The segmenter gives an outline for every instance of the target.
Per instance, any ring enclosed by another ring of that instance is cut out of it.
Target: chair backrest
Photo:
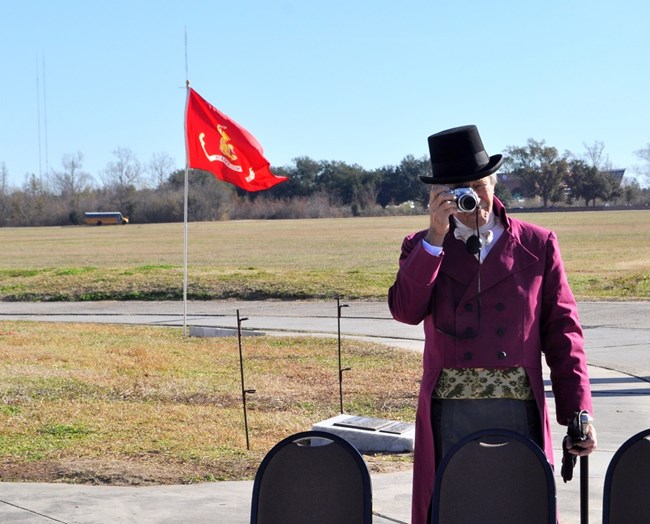
[[[646,524],[650,522],[650,429],[647,429],[628,439],[617,451],[612,458],[606,472],[603,495],[603,524],[631,524],[642,523]]]
[[[508,430],[488,429],[471,434],[457,443],[443,459],[436,473],[434,494],[432,502],[432,523],[457,524],[525,523],[530,524],[537,523],[556,524],[556,494],[552,468],[543,452],[534,442],[519,434]]]
[[[314,523],[325,524],[372,523],[372,502],[370,477],[366,464],[357,449],[339,436],[321,431],[308,431],[289,436],[274,446],[267,454],[260,465],[254,482],[251,515],[251,524],[282,524]]]

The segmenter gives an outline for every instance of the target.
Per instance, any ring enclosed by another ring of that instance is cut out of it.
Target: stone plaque
[[[414,428],[414,424],[410,423],[398,422],[393,422],[386,426],[379,429],[380,432],[395,434],[401,434]]]
[[[334,426],[348,427],[362,430],[373,431],[377,431],[395,423],[392,421],[368,417],[355,416],[351,416],[347,418],[333,423]]]

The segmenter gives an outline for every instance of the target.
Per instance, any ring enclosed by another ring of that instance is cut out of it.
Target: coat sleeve
[[[546,267],[543,288],[541,335],[543,350],[548,365],[551,371],[551,382],[556,404],[557,422],[563,425],[579,410],[585,409],[593,413],[590,387],[582,329],[578,317],[577,305],[568,283],[555,233],[550,233],[547,242]]]
[[[439,256],[432,255],[426,251],[422,245],[422,238],[426,232],[420,232],[404,238],[399,261],[399,269],[394,283],[388,291],[388,303],[391,313],[396,320],[408,324],[417,325],[429,314],[434,283],[439,270],[444,253]]]

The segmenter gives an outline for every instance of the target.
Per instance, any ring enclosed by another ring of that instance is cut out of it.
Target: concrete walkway
[[[131,487],[83,486],[59,484],[0,483],[0,522],[21,523],[204,523],[242,524],[249,521],[252,481],[175,486]],[[621,303],[580,303],[580,314],[585,333],[600,448],[590,457],[590,522],[601,522],[603,483],[606,469],[614,453],[627,438],[650,426],[650,302]],[[182,303],[164,302],[24,303],[0,303],[0,321],[20,319],[63,322],[132,323],[171,326],[200,326],[222,328],[236,328],[236,310],[249,319],[242,324],[244,328],[277,335],[302,334],[335,336],[337,331],[337,304],[333,302],[190,302],[184,316]],[[423,342],[422,326],[407,326],[393,321],[385,304],[377,302],[342,302],[341,330],[344,336],[379,341],[393,346],[421,351]],[[372,475],[374,523],[410,522],[411,471],[394,473]],[[575,479],[566,485],[556,476],[558,503],[562,523],[579,523],[579,480],[577,470]],[[556,464],[561,460],[560,442],[566,430],[555,423],[554,434]]]

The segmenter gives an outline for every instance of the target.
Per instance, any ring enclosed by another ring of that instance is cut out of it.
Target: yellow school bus
[[[123,216],[120,211],[114,211],[110,212],[85,212],[85,223],[89,225],[101,225],[126,224],[129,222],[128,218]]]

